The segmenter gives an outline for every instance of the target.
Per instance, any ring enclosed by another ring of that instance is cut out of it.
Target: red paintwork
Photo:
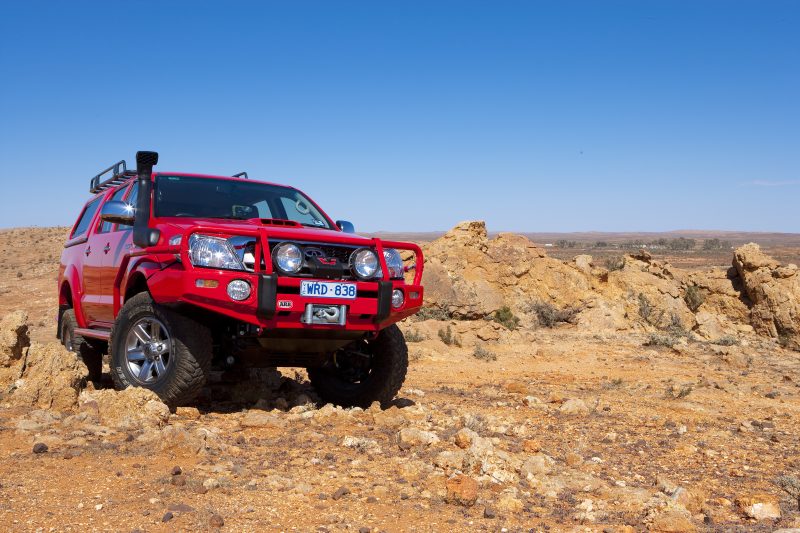
[[[422,305],[423,289],[421,284],[424,258],[421,249],[413,243],[386,241],[341,232],[318,205],[313,203],[333,229],[317,229],[279,221],[252,219],[247,221],[175,217],[149,218],[149,226],[161,230],[161,238],[157,246],[141,249],[132,246],[132,229],[115,226],[111,232],[99,233],[102,222],[99,215],[102,205],[97,210],[85,236],[73,239],[74,226],[62,254],[58,279],[59,305],[74,307],[79,326],[103,331],[110,328],[123,305],[127,289],[143,278],[155,302],[162,304],[189,304],[266,329],[284,328],[301,329],[342,329],[336,325],[307,325],[299,322],[306,303],[348,304],[349,308],[345,330],[377,331],[417,312]],[[393,280],[393,286],[404,289],[406,300],[400,310],[392,308],[390,316],[378,325],[373,320],[377,307],[377,282],[357,282],[358,297],[354,300],[313,298],[291,293],[291,287],[300,287],[300,278],[279,277],[277,300],[285,302],[272,319],[265,319],[256,315],[256,291],[258,275],[273,273],[268,247],[261,245],[269,239],[284,239],[293,241],[359,245],[376,249],[386,281],[390,281],[382,250],[386,247],[413,251],[416,257],[416,269],[413,281]],[[191,266],[188,254],[188,238],[193,233],[227,236],[251,236],[256,238],[256,257],[263,257],[266,269],[262,272],[259,260],[255,264],[255,272],[218,270]],[[226,294],[227,283],[234,279],[247,279],[253,288],[251,296],[243,302],[234,302]],[[218,288],[196,288],[197,279],[218,280]],[[97,194],[87,204],[99,196],[104,204],[119,188]],[[180,173],[185,176],[232,180],[241,178]],[[167,244],[174,235],[182,235],[181,245],[171,246]],[[160,172],[153,175],[154,180],[158,175],[179,175],[175,173]],[[132,177],[122,188],[136,182]]]

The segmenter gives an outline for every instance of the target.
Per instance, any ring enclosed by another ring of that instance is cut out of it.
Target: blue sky
[[[491,230],[539,231],[716,229],[800,232],[800,3],[771,1],[455,2],[210,2],[173,0],[168,2],[4,2],[0,19],[0,226],[71,224],[88,195],[88,179],[120,157],[131,162],[137,148],[160,151],[160,170],[231,174],[245,169],[251,176],[296,185],[317,200],[334,218],[351,219],[359,230],[441,230],[467,219],[485,219]]]

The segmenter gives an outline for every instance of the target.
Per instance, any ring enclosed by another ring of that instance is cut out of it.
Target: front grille
[[[293,241],[293,243],[299,246],[303,252],[305,257],[307,252],[313,251],[318,253],[319,257],[324,258],[331,259],[335,258],[343,267],[343,275],[335,279],[348,280],[352,280],[356,279],[351,272],[349,266],[349,261],[353,251],[359,249],[359,246],[345,245],[335,245],[323,243],[306,243]],[[294,277],[312,277],[309,265],[305,264]],[[285,241],[269,241],[270,255],[275,247]]]

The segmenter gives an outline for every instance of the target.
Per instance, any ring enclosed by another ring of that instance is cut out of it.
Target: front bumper
[[[356,299],[323,298],[300,295],[301,281],[310,279],[279,275],[271,270],[272,261],[266,246],[257,246],[257,254],[264,254],[264,270],[257,260],[256,272],[222,270],[193,267],[189,261],[187,245],[166,247],[158,253],[173,253],[182,259],[155,274],[147,281],[155,300],[162,304],[189,304],[246,323],[265,329],[287,329],[376,331],[415,313],[422,307],[423,289],[421,282],[423,255],[417,246],[409,243],[374,241],[356,241],[378,249],[384,273],[388,272],[382,253],[383,246],[411,250],[416,254],[416,269],[413,280],[388,280],[356,281]],[[344,326],[336,324],[305,324],[301,320],[308,304],[346,305],[347,315]],[[227,285],[234,280],[245,280],[251,285],[251,295],[243,301],[234,301],[227,295]],[[398,309],[391,305],[392,292],[396,289],[403,290],[405,302]],[[190,233],[215,233],[207,228],[195,228],[184,235],[183,243],[187,243]],[[346,236],[336,242],[347,241]],[[267,242],[266,236],[262,236],[262,242]]]

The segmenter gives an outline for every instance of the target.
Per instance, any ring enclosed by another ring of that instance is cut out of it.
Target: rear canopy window
[[[293,188],[246,181],[160,175],[156,177],[154,211],[156,217],[186,217],[232,219],[273,218],[294,221],[306,226],[331,229],[329,221],[305,195]]]
[[[87,205],[76,226],[74,232],[73,230],[72,238],[80,237],[86,234],[102,199],[100,196]]]

